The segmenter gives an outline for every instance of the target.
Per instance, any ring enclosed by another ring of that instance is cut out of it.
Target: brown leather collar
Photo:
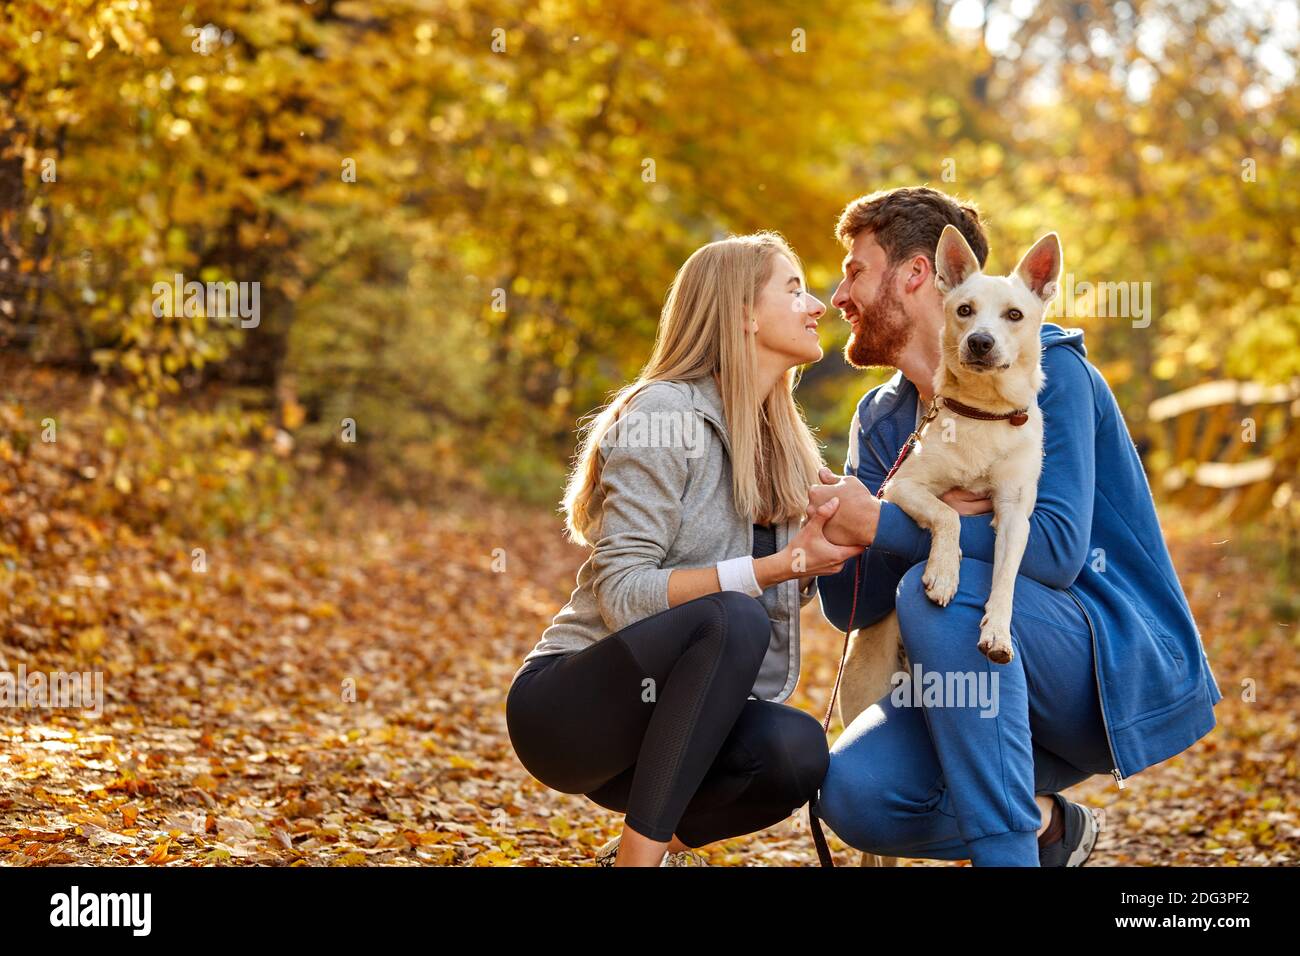
[[[1028,420],[1027,408],[1013,410],[1009,412],[997,413],[989,412],[969,406],[948,397],[943,397],[942,402],[944,406],[965,417],[986,421],[1006,420],[1013,426],[1023,426]]]

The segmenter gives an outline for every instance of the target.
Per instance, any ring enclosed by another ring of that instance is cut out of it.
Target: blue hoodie
[[[1222,698],[1162,535],[1145,472],[1114,397],[1099,371],[1087,361],[1082,331],[1044,323],[1041,333],[1045,382],[1038,398],[1045,426],[1045,456],[1029,537],[1019,573],[1070,595],[1087,616],[1092,634],[1098,691],[1117,782],[1188,748],[1215,727],[1214,705]],[[847,563],[839,574],[818,578],[824,616],[842,630],[870,625],[893,610],[895,586],[902,572],[927,559],[931,536],[893,503],[883,502],[876,535],[863,560]],[[874,494],[915,424],[919,394],[900,372],[860,400],[851,429],[846,474],[856,475]],[[989,514],[961,517],[962,555],[992,562],[995,535]],[[862,574],[855,620],[849,622],[855,572]]]

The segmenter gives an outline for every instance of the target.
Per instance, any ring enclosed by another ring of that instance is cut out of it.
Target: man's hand
[[[810,488],[809,515],[832,498],[839,498],[838,510],[825,522],[823,533],[827,541],[838,545],[868,547],[874,538],[880,511],[880,503],[855,476],[837,476],[824,466],[819,472],[820,485]]]
[[[824,535],[824,523],[838,510],[838,499],[832,498],[818,508],[809,507],[808,518],[784,549],[772,555],[756,559],[754,563],[755,577],[760,587],[765,589],[773,584],[798,577],[801,589],[806,587],[804,579],[837,573],[845,562],[858,556],[860,549],[852,546],[841,546],[831,543]]]
[[[986,495],[978,495],[961,488],[952,488],[939,497],[963,516],[977,515],[987,513],[993,510],[992,500]]]

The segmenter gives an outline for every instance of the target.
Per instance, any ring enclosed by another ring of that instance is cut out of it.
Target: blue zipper
[[[1099,710],[1101,714],[1109,752],[1115,766],[1111,771],[1119,790],[1125,789],[1124,779],[1118,767],[1118,762],[1108,724],[1102,692],[1099,670],[1099,657],[1097,652],[1096,635],[1091,618],[1083,604],[1070,588],[1063,589],[1076,603],[1088,624],[1092,644],[1094,667],[1094,673],[1097,687]]]

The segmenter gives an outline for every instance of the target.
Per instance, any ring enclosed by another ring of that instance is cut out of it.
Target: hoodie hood
[[[1040,331],[1040,340],[1044,349],[1062,345],[1072,348],[1081,356],[1086,357],[1086,349],[1083,341],[1084,333],[1082,328],[1064,328],[1051,322],[1044,322]]]

